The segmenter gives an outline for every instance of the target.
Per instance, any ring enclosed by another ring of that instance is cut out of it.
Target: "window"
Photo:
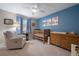
[[[22,27],[22,32],[25,33],[26,33],[27,29],[27,20],[26,19],[22,21],[24,22],[21,24],[23,24]]]

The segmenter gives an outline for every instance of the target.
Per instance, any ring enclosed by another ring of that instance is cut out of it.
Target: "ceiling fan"
[[[24,8],[31,9],[32,13],[32,15],[34,15],[39,12],[40,13],[45,13],[45,11],[40,8],[42,7],[38,4],[33,4]]]

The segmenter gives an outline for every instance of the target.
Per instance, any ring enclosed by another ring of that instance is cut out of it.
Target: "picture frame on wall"
[[[43,26],[47,26],[58,25],[59,22],[58,17],[59,16],[56,16],[47,20],[43,20],[42,23],[43,21]]]
[[[32,26],[36,26],[36,22],[35,24],[33,21]]]
[[[58,22],[58,16],[54,17],[53,16],[51,23],[52,21],[52,25],[58,25],[59,20]]]
[[[43,21],[43,26],[46,26],[47,20],[43,20],[42,23]]]
[[[13,19],[4,19],[4,24],[9,25],[13,25]]]
[[[48,19],[47,23],[49,24],[46,25],[51,26],[51,19],[52,18]]]

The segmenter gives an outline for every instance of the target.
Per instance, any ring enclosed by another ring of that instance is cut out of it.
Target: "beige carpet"
[[[61,48],[57,47],[53,45],[45,44],[42,43],[42,41],[36,40],[31,40],[27,42],[26,43],[26,44],[24,48],[23,49],[13,50],[7,50],[5,44],[4,43],[0,44],[0,55],[5,56],[69,56],[70,54],[70,52]]]

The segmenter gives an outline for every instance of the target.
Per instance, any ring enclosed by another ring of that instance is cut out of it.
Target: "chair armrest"
[[[13,37],[9,40],[23,40],[23,38],[21,37]]]
[[[23,38],[27,36],[23,35],[16,35],[16,37],[22,37]]]
[[[19,37],[15,37],[10,39],[6,42],[8,43],[9,42],[14,43],[12,42],[16,43],[18,42],[22,43],[23,39],[24,38]]]

